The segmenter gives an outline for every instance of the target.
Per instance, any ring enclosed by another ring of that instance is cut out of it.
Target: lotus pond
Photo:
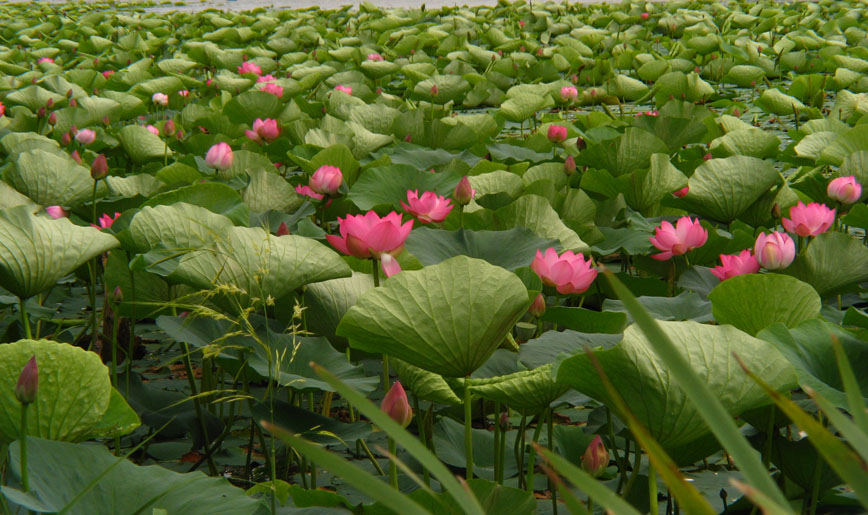
[[[0,4],[0,435],[1,513],[139,513],[469,513],[863,513],[868,506],[868,237],[868,20],[863,2],[823,0],[815,3],[689,2],[588,5],[504,2],[492,7],[384,10],[366,3],[338,10],[157,13],[144,4]]]

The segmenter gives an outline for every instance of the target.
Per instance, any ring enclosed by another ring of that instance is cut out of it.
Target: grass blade
[[[328,383],[350,403],[376,425],[382,429],[437,478],[441,485],[468,514],[481,515],[485,513],[478,501],[468,490],[461,486],[451,471],[414,436],[408,432],[362,395],[344,383],[332,373],[320,366],[312,363],[312,367],[321,378]]]
[[[756,505],[762,509],[763,515],[793,515],[793,510],[787,505],[783,507],[761,491],[737,480],[731,478],[730,483],[745,495]]]
[[[859,454],[863,460],[868,460],[868,434],[865,433],[865,429],[860,427],[818,393],[810,388],[806,387],[804,389],[826,415],[831,423],[844,437],[854,449]]]
[[[660,326],[641,305],[627,288],[609,270],[604,270],[605,275],[635,322],[643,332],[656,352],[668,367],[680,386],[696,408],[717,439],[734,459],[751,486],[763,492],[780,505],[787,505],[786,498],[775,483],[759,457],[746,439],[740,432],[733,419],[714,394],[693,370]]]
[[[863,428],[863,432],[868,430],[868,413],[861,390],[856,380],[855,375],[848,359],[838,338],[832,335],[833,348],[847,399],[850,412],[853,417],[857,427]]]

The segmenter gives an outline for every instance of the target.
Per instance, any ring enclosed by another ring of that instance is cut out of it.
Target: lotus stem
[[[616,445],[615,437],[612,420],[611,411],[607,406],[606,410],[608,435],[611,442],[610,445],[615,461],[619,468],[623,470],[626,467],[626,463],[622,462]],[[625,456],[625,462],[626,460],[626,454]]]
[[[642,456],[642,452],[640,447],[637,442],[634,454],[633,469],[629,478],[621,494],[626,499],[631,489],[636,478],[639,474],[639,471],[641,467]]]
[[[769,410],[769,421],[766,430],[766,440],[762,455],[763,464],[767,470],[770,466],[774,432],[774,424],[776,409],[776,405],[772,404]]]
[[[398,490],[397,464],[396,463],[397,455],[397,451],[396,444],[393,438],[389,437],[388,440],[388,446],[391,457],[389,461],[389,469],[390,483],[392,487]]]
[[[365,452],[366,455],[373,465],[377,471],[380,476],[385,475],[385,473],[380,465],[376,460],[367,444],[364,439],[360,439],[356,441],[359,442],[361,447]]]
[[[424,418],[420,409],[418,396],[414,393],[412,394],[413,400],[413,406],[415,413],[415,417],[420,441],[423,445],[427,445]],[[430,486],[430,474],[427,468],[423,467],[423,479],[426,485]]]
[[[554,409],[549,406],[547,421],[547,428],[548,448],[552,453],[554,449],[553,442],[553,421]],[[548,487],[551,494],[552,508],[553,515],[558,515],[557,489],[550,476],[548,479]]]
[[[500,466],[496,474],[496,482],[502,485],[504,481],[505,469],[505,454],[507,431],[503,431],[500,441],[500,446],[498,451],[500,460]],[[507,407],[507,415],[509,409]]]
[[[658,515],[659,510],[657,498],[657,489],[656,470],[649,464],[648,480],[649,494],[649,515]]]
[[[534,478],[536,455],[535,447],[531,446],[529,448],[529,454],[527,466],[527,473],[526,488],[528,492],[533,493],[534,491]],[[545,421],[542,414],[537,417],[537,423],[532,440],[533,445],[534,444],[538,443],[540,434]]]
[[[520,423],[519,430],[515,440],[514,450],[516,462],[518,470],[522,470],[523,466],[524,449],[524,445],[526,433],[527,414],[522,413],[522,418]],[[519,488],[521,488],[525,477],[519,473]]]
[[[205,421],[200,402],[194,376],[191,362],[189,345],[186,343],[181,343],[183,355],[183,363],[185,367],[185,371],[187,376],[196,415],[199,421],[206,449],[210,446],[210,440],[208,436],[207,425]],[[209,459],[208,462],[210,475],[217,475],[217,470],[213,459]]]
[[[466,474],[465,479],[469,480],[473,478],[473,450],[472,427],[472,394],[468,378],[465,378],[464,391],[464,414],[465,436],[466,464]]]
[[[32,339],[31,329],[29,321],[29,317],[26,311],[24,298],[19,298],[19,312],[21,317],[22,325],[24,329],[25,333],[25,337],[28,339]]]
[[[21,416],[21,423],[20,446],[20,462],[21,472],[22,488],[25,493],[29,491],[29,480],[27,462],[27,411],[30,403],[22,403]]]
[[[499,474],[501,466],[500,457],[501,459],[500,451],[501,447],[500,442],[504,436],[500,426],[500,418],[501,406],[500,402],[495,402],[493,415],[494,421],[494,464],[495,482]]]

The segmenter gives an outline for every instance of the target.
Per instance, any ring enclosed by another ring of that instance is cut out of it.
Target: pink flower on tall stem
[[[261,91],[272,94],[279,98],[281,98],[283,94],[283,88],[276,84],[269,82],[263,86],[260,90]]]
[[[254,74],[258,76],[262,74],[262,71],[260,67],[254,63],[250,61],[245,61],[242,65],[237,67],[237,72],[240,74],[246,74],[250,73]]]
[[[258,141],[262,140],[269,142],[279,137],[281,133],[281,129],[276,120],[268,118],[264,120],[257,118],[252,125],[253,130],[245,130],[245,136],[252,141]]]
[[[410,405],[405,391],[400,382],[396,381],[392,386],[385,396],[381,404],[381,410],[389,416],[393,420],[406,429],[413,417],[413,411]]]
[[[835,217],[835,209],[830,209],[825,205],[812,202],[806,206],[800,201],[790,209],[790,218],[783,218],[782,223],[784,227],[788,232],[796,234],[802,237],[812,236],[816,236],[826,231],[834,223]]]
[[[208,166],[222,170],[227,170],[232,166],[233,160],[233,153],[231,148],[226,142],[221,142],[212,146],[206,155],[205,161]]]
[[[157,128],[153,125],[148,124],[144,126],[147,130],[156,136],[160,136],[160,132],[158,128]]]
[[[845,205],[854,203],[858,201],[862,194],[862,186],[856,181],[854,176],[848,176],[846,177],[839,177],[832,180],[827,187],[827,193],[829,197]]]
[[[164,107],[168,106],[169,100],[168,96],[166,94],[157,92],[152,95],[152,102],[157,105]]]
[[[265,75],[264,75],[257,78],[257,83],[270,82],[278,80],[273,75],[269,74]]]
[[[403,224],[400,214],[393,212],[381,218],[373,210],[363,215],[347,215],[345,219],[338,218],[340,236],[332,235],[326,235],[327,240],[342,253],[359,258],[377,258],[386,253],[397,255],[403,250],[404,242],[412,229],[413,219]]]
[[[337,194],[340,186],[343,181],[343,176],[341,170],[337,167],[329,165],[323,165],[315,171],[310,180],[309,185],[315,191],[320,194],[333,196]]]
[[[674,227],[669,221],[662,221],[660,226],[655,228],[655,235],[649,238],[650,242],[658,249],[664,252],[650,256],[658,260],[667,260],[675,256],[682,255],[705,244],[708,235],[706,229],[702,227],[698,219],[694,220],[686,216],[678,219]]]
[[[20,373],[16,384],[15,395],[17,400],[22,404],[26,405],[35,402],[38,394],[39,378],[37,362],[35,356],[32,356],[25,365]]]
[[[760,265],[755,256],[753,256],[750,249],[746,249],[741,251],[738,255],[720,255],[720,259],[722,264],[711,269],[711,273],[722,281],[738,275],[756,273],[760,270]]]
[[[99,228],[103,229],[110,228],[117,219],[121,216],[121,212],[115,212],[114,217],[107,214],[103,214],[98,220],[99,225],[90,224],[92,227]]]
[[[37,60],[37,64],[48,63],[54,63],[54,61],[52,58],[48,57],[42,57]]]
[[[310,186],[304,185],[297,185],[294,190],[300,195],[309,197],[318,200],[323,200],[325,196],[314,191]]]
[[[591,475],[597,477],[602,474],[609,465],[610,457],[604,444],[600,436],[596,435],[592,441],[588,446],[582,457],[582,469]]]
[[[771,270],[783,269],[789,266],[793,261],[795,257],[795,244],[792,238],[784,232],[774,232],[770,234],[760,234],[757,238],[754,248],[754,254],[759,264],[764,268]]]
[[[560,143],[567,139],[567,128],[563,126],[555,125],[549,125],[547,133],[547,137],[551,142],[556,143]]]
[[[544,255],[538,248],[536,256],[531,264],[531,268],[540,278],[544,284],[555,287],[560,294],[577,294],[586,291],[597,276],[597,270],[591,267],[592,263],[590,257],[586,261],[581,253],[576,254],[571,251],[565,251],[560,257],[554,248],[548,248]]]
[[[76,133],[75,138],[77,142],[83,145],[89,145],[94,142],[96,138],[96,132],[90,129],[82,129]]]
[[[62,207],[57,205],[52,205],[54,206],[49,206],[45,208],[46,213],[54,219],[62,218],[68,216],[68,214]]]
[[[578,96],[578,91],[576,87],[570,86],[565,86],[560,89],[560,94],[562,102],[572,102],[576,100]]]
[[[407,191],[407,197],[408,203],[401,202],[401,206],[406,212],[415,217],[423,224],[432,223],[440,223],[447,217],[453,208],[451,200],[430,191],[423,193],[420,198],[417,190]]]
[[[348,95],[352,95],[353,89],[352,91],[352,87],[348,86],[338,85],[333,88],[337,91],[340,91],[345,93]]]
[[[377,53],[372,53],[367,55],[367,60],[376,62],[383,61],[384,59],[381,54]]]
[[[456,204],[463,206],[469,204],[471,200],[475,197],[476,191],[471,185],[467,176],[463,176],[456,186],[452,197]]]

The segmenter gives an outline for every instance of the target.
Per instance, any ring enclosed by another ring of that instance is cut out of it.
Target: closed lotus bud
[[[412,139],[410,134],[407,134],[404,139],[405,142],[411,142],[411,138]]]
[[[570,177],[576,170],[576,165],[575,160],[573,156],[569,155],[565,160],[564,165],[564,172]]]
[[[688,194],[689,190],[689,186],[686,186],[674,192],[673,193],[674,196],[679,198],[683,198],[684,197]]]
[[[538,294],[538,295],[534,300],[529,309],[529,313],[535,317],[539,318],[546,310],[546,304],[545,299],[542,294]]]
[[[435,97],[439,95],[439,90],[436,84],[435,84],[431,86],[430,94],[434,97]]]
[[[71,89],[69,89],[66,93],[67,98],[71,98],[73,95],[73,90]]]
[[[69,132],[65,132],[61,137],[61,144],[64,146],[68,146],[71,142],[72,138]]]
[[[72,159],[78,164],[80,165],[82,164],[82,160],[80,155],[77,150],[73,150],[72,154],[71,155]]]
[[[47,109],[52,109],[54,105],[54,101],[53,98],[49,98],[46,102],[47,103],[45,105]]]
[[[582,469],[595,477],[599,477],[609,464],[609,455],[604,445],[600,436],[596,435],[582,457]]]
[[[772,208],[772,214],[774,218],[780,219],[782,214],[782,210],[780,205],[779,203],[775,203]]]
[[[578,150],[584,150],[587,146],[587,144],[583,137],[577,137],[576,142],[576,146]]]
[[[46,115],[46,108],[43,106],[38,109],[37,114],[38,118],[44,118]]]
[[[69,106],[74,108],[79,106],[78,105],[77,101],[75,98],[71,98],[69,101]]]
[[[413,411],[409,404],[406,393],[401,384],[400,381],[396,381],[387,393],[381,404],[381,410],[401,426],[405,428],[408,426],[413,416]]]
[[[175,135],[176,131],[175,124],[173,120],[169,120],[164,123],[163,130],[164,135],[170,137]]]
[[[290,234],[290,232],[286,222],[281,222],[281,223],[276,232],[277,237],[278,236],[285,236]]]
[[[116,287],[113,292],[112,299],[115,304],[119,304],[123,302],[123,292],[120,286],[116,286]]]
[[[91,167],[91,176],[94,180],[98,180],[106,177],[108,170],[108,166],[106,158],[104,154],[99,154],[94,160]]]
[[[15,395],[18,401],[25,405],[31,404],[36,401],[38,390],[38,369],[35,356],[32,356],[20,373],[16,386]]]
[[[56,125],[57,121],[57,116],[56,112],[52,112],[49,116],[48,119],[48,123],[53,126]]]
[[[109,126],[111,122],[108,116],[104,116],[103,120],[103,124],[107,126]]]
[[[509,430],[511,426],[509,418],[508,412],[502,412],[499,421],[500,426],[502,430]]]
[[[468,177],[464,175],[457,185],[453,193],[453,201],[459,205],[467,205],[472,199],[475,193],[470,184]]]
[[[706,161],[708,161],[712,159],[713,157],[711,153],[707,153],[703,156],[703,160]]]

